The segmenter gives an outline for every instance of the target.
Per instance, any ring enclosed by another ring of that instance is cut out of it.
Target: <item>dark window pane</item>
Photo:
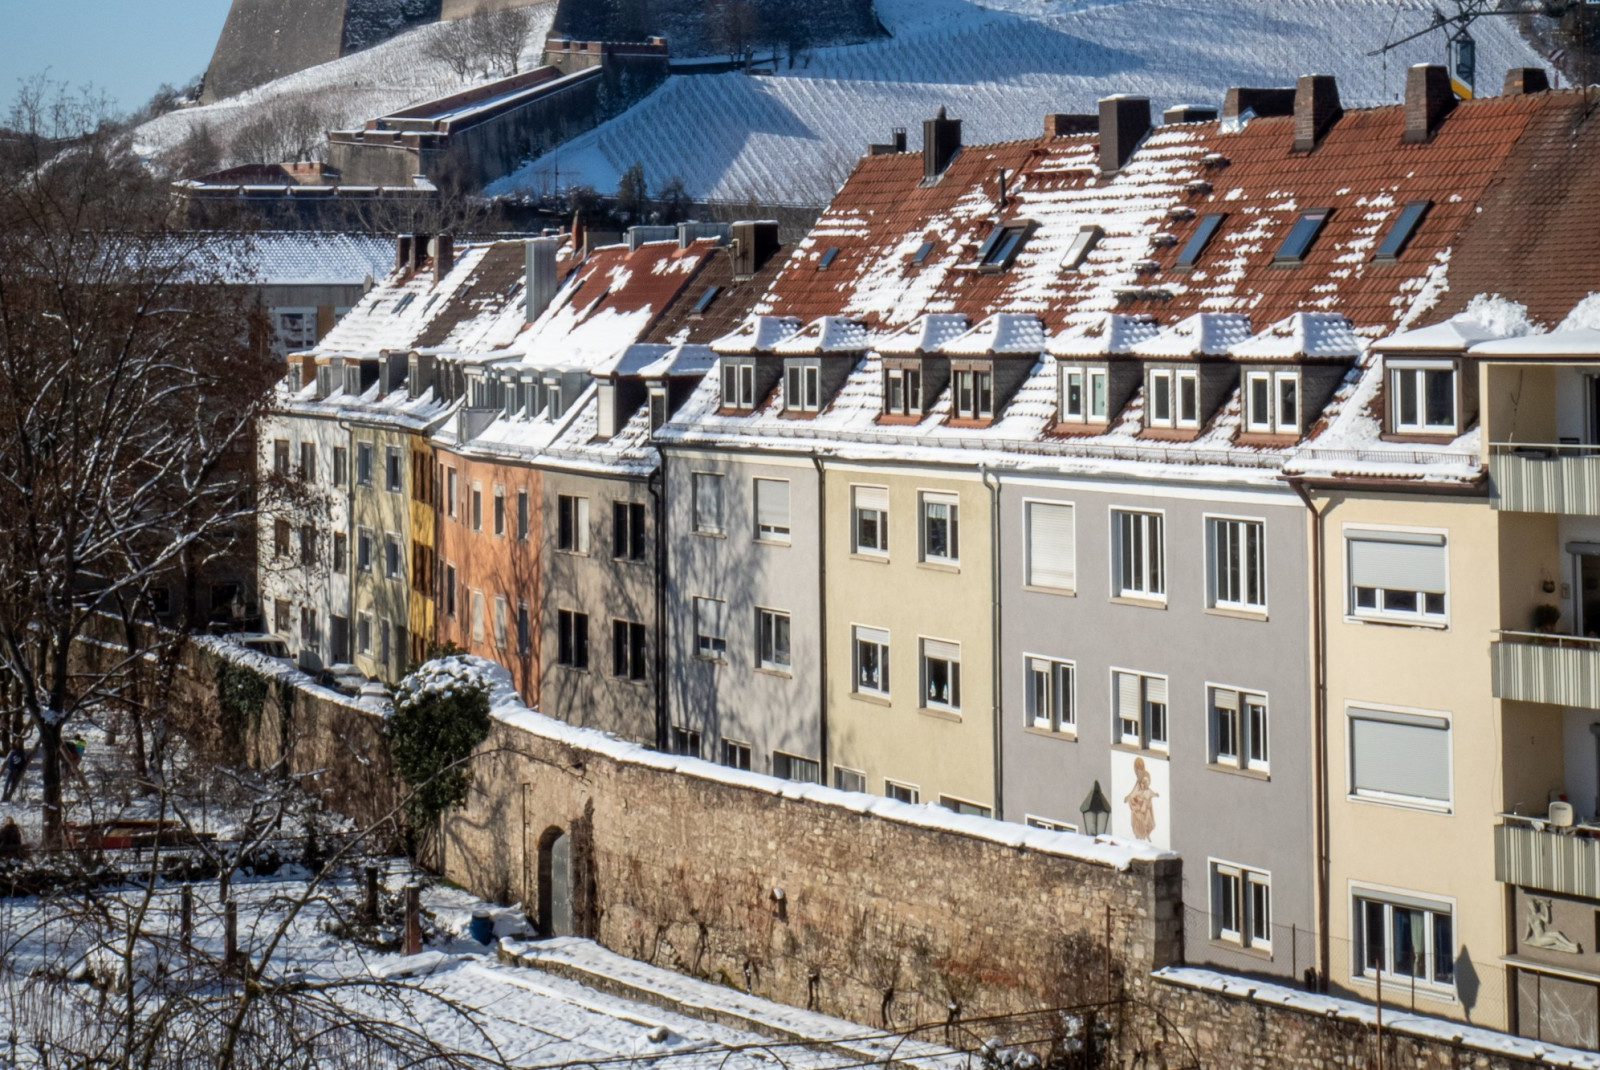
[[[1225,213],[1211,213],[1202,217],[1195,231],[1181,251],[1175,265],[1180,268],[1192,267],[1200,257],[1225,218]]]

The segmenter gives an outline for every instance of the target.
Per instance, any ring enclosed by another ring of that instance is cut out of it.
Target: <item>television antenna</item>
[[[1578,28],[1581,80],[1588,84],[1587,0],[1453,0],[1455,11],[1448,14],[1437,5],[1432,6],[1432,20],[1426,27],[1416,30],[1367,53],[1370,57],[1383,55],[1403,45],[1435,32],[1443,32],[1446,36],[1448,51],[1448,67],[1452,88],[1461,99],[1471,99],[1475,92],[1476,43],[1469,31],[1470,25],[1479,18],[1493,16],[1543,15],[1558,19],[1576,9],[1579,15]]]

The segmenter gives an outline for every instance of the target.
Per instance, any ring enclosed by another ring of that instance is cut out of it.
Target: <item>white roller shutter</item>
[[[1238,692],[1232,689],[1216,688],[1213,692],[1213,705],[1219,709],[1239,710],[1239,699]]]
[[[1447,560],[1444,536],[1435,534],[1361,531],[1348,533],[1351,586],[1440,593],[1447,592]]]
[[[1144,678],[1146,698],[1149,702],[1166,705],[1168,701],[1168,684],[1166,678],[1151,676]]]
[[[1131,673],[1118,672],[1116,676],[1118,713],[1120,718],[1131,722],[1142,723],[1142,711],[1140,677]]]
[[[1353,709],[1349,713],[1350,726],[1352,791],[1409,797],[1440,803],[1450,802],[1451,756],[1450,724],[1446,718]]]
[[[722,531],[722,477],[716,474],[694,473],[693,478],[695,530],[699,531],[718,532]]]
[[[868,627],[857,626],[855,630],[856,637],[859,641],[876,644],[882,646],[889,646],[890,633],[886,630]]]
[[[1068,590],[1075,590],[1075,522],[1073,505],[1029,501],[1026,505],[1027,515],[1027,581],[1028,585]]]
[[[854,490],[854,496],[855,506],[859,509],[872,509],[886,512],[889,507],[889,494],[886,487],[856,486]]]
[[[790,518],[789,483],[785,481],[766,479],[756,479],[755,483],[758,525],[762,529],[774,529],[786,533],[790,527]]]
[[[932,659],[938,659],[956,663],[960,662],[960,644],[951,642],[932,639],[924,639],[922,644],[925,657]]]

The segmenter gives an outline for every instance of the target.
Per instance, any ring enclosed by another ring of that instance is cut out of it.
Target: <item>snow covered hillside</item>
[[[1007,0],[878,0],[879,16],[893,37],[868,44],[819,50],[765,78],[730,74],[674,77],[637,107],[554,151],[491,187],[490,193],[541,193],[580,182],[612,191],[621,172],[639,160],[652,187],[678,175],[696,200],[821,205],[830,198],[870,141],[886,141],[892,127],[906,127],[913,151],[920,148],[920,123],[942,105],[963,121],[968,144],[1037,136],[1046,112],[1092,112],[1098,98],[1115,93],[1148,94],[1157,108],[1183,103],[1217,104],[1231,85],[1289,85],[1302,73],[1334,73],[1346,107],[1398,101],[1408,64],[1444,61],[1444,35],[1432,33],[1383,57],[1368,57],[1369,50],[1426,25],[1432,17],[1428,0]],[[1542,63],[1510,19],[1482,19],[1471,28],[1478,42],[1478,83],[1485,92],[1497,93],[1506,67]]]
[[[251,124],[295,110],[313,115],[319,139],[321,131],[358,126],[366,120],[414,103],[457,90],[475,82],[463,83],[443,61],[429,54],[429,44],[443,24],[423,25],[375,46],[287,76],[207,106],[184,109],[158,117],[137,129],[135,146],[142,155],[156,155],[176,147],[197,125],[206,124],[222,150],[222,163],[273,162],[247,158],[234,143]],[[553,1],[533,8],[536,18],[521,55],[521,70],[539,64],[557,4]]]

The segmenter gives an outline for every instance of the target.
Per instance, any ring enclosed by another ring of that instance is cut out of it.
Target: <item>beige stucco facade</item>
[[[979,471],[828,462],[825,471],[826,535],[824,551],[827,618],[827,719],[830,765],[864,774],[867,792],[885,795],[889,782],[916,790],[920,802],[961,802],[993,811],[995,796],[991,491]],[[961,668],[958,710],[927,701],[922,654],[930,642],[958,645]],[[882,488],[888,494],[888,553],[858,552],[853,513],[858,488]],[[958,509],[957,562],[926,561],[922,505],[929,500],[955,503]],[[856,639],[860,628],[889,633],[889,684],[886,695],[857,687]]]
[[[409,490],[412,438],[409,431],[375,422],[355,422],[351,428],[350,478],[351,482],[350,554],[354,580],[350,629],[352,661],[361,672],[391,684],[399,681],[409,667],[411,516]],[[363,561],[363,539],[368,547]]]

